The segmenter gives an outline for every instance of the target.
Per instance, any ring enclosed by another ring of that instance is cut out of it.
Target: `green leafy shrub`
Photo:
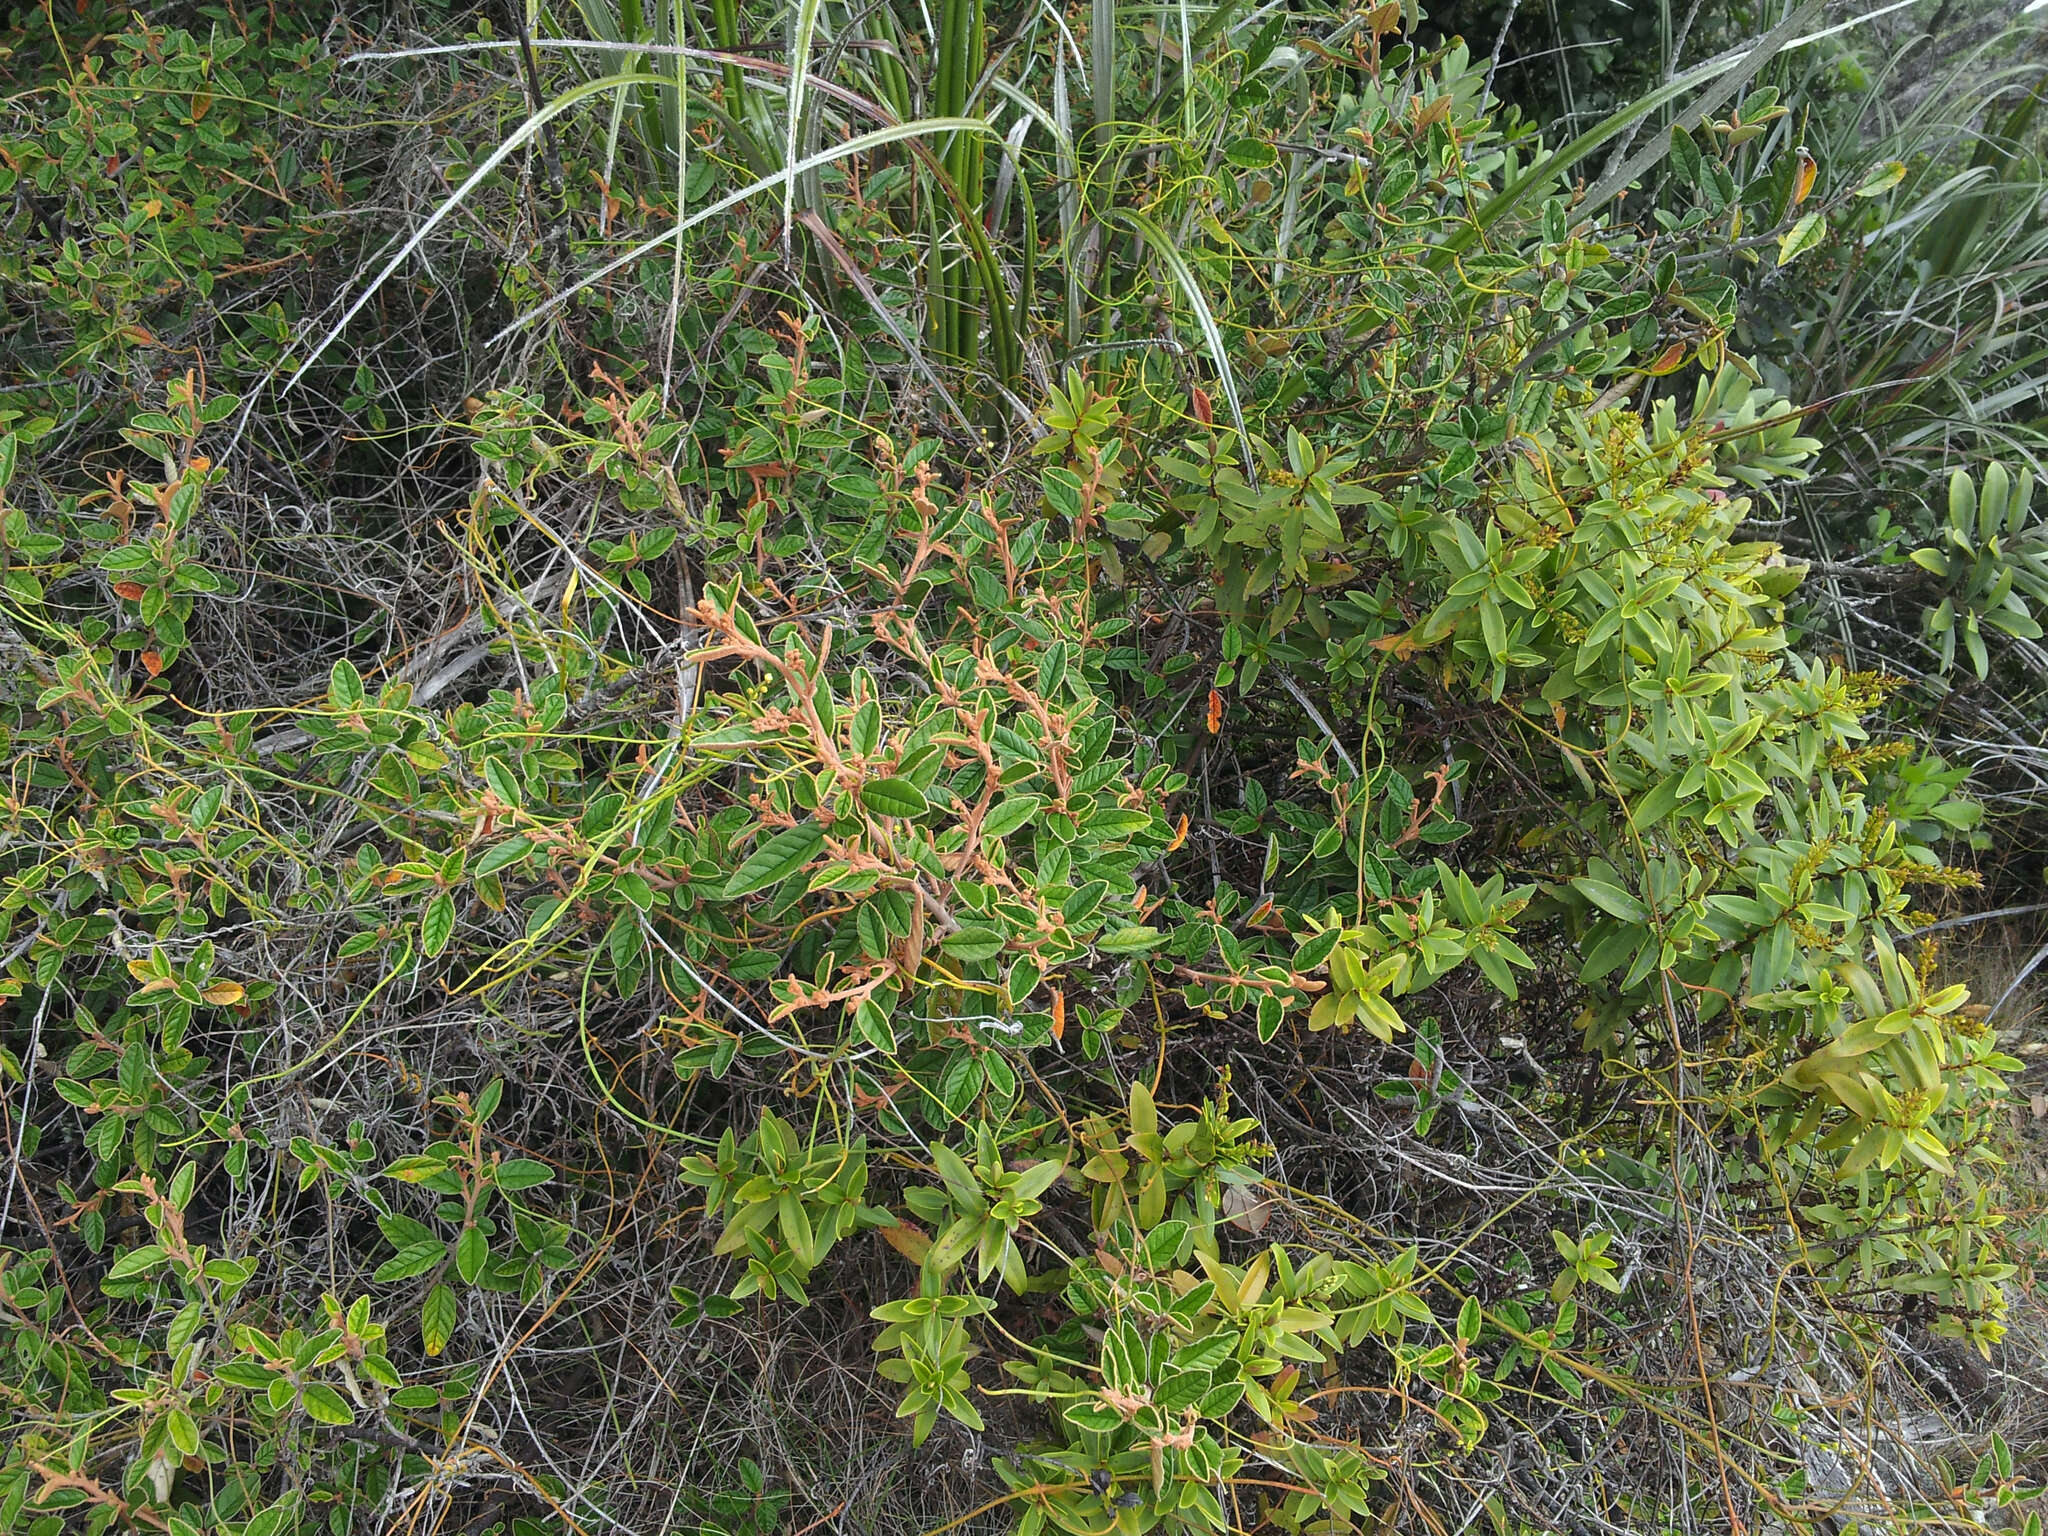
[[[40,423],[3,439],[0,727],[18,767],[0,803],[0,994],[28,1243],[0,1263],[18,1432],[0,1463],[0,1525],[46,1536],[70,1522],[269,1536],[369,1518],[562,1531],[688,1516],[733,1534],[837,1518],[852,1456],[799,1398],[730,1433],[720,1371],[809,1331],[869,1426],[904,1420],[885,1471],[993,1456],[994,1479],[946,1519],[999,1511],[1021,1531],[1358,1531],[1399,1521],[1815,1528],[1843,1505],[1806,1470],[1856,1433],[1840,1409],[1907,1325],[1990,1352],[2009,1317],[1996,1116],[2017,1063],[1939,969],[1917,896],[1972,888],[1943,856],[1980,821],[1962,770],[1873,730],[1897,683],[1800,648],[1801,567],[1753,526],[1823,446],[1735,346],[1735,283],[1665,245],[1711,249],[1736,202],[1716,169],[1786,116],[1759,92],[1675,153],[1705,201],[1649,234],[1595,218],[1564,186],[1581,158],[1493,116],[1465,49],[1417,50],[1390,7],[1352,18],[1211,18],[1181,37],[1099,6],[1085,62],[1042,18],[1001,58],[977,10],[950,7],[939,33],[806,7],[779,100],[731,98],[762,71],[725,7],[708,57],[676,53],[674,20],[587,8],[603,38],[678,71],[585,80],[474,165],[537,145],[517,199],[597,162],[606,198],[634,123],[655,272],[573,312],[596,347],[663,337],[634,368],[488,388],[432,444],[465,464],[437,531],[458,598],[402,645],[365,620],[304,697],[211,709],[172,686],[253,596],[193,530],[247,490],[229,466],[244,401],[185,377],[129,418],[116,485]],[[1961,613],[2011,616],[2026,494],[1993,472],[1937,562]],[[1504,1469],[1621,1432],[1715,1472],[1684,1486],[1628,1470],[1561,1503]],[[929,157],[905,134],[826,155],[852,89],[948,115]],[[788,202],[684,213],[698,142],[737,183]],[[1887,1483],[1883,1519],[1924,1523],[1964,1479]],[[2030,1491],[1995,1447],[1968,1486],[1992,1518]],[[1003,157],[957,120],[992,94],[1018,108]],[[1731,1432],[1735,1361],[1779,1396]],[[699,1440],[654,1446],[634,1428],[682,1403]],[[709,241],[787,254],[699,273]],[[447,209],[502,213],[478,180]],[[581,139],[569,106],[615,103]]]
[[[283,334],[268,335],[261,287],[243,285],[243,274],[305,265],[337,242],[336,227],[316,216],[332,197],[352,190],[332,152],[298,142],[291,123],[321,111],[335,68],[316,35],[296,27],[258,29],[230,8],[202,7],[200,30],[135,21],[97,36],[55,36],[64,78],[32,78],[0,134],[0,194],[11,206],[0,276],[24,326],[8,340],[7,382],[42,409],[69,412],[98,399],[100,391],[198,340],[226,371],[256,374],[278,358]],[[225,280],[248,307],[241,324],[218,324],[214,293]]]

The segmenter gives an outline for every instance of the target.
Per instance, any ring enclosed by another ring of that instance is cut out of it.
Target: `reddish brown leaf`
[[[880,1228],[880,1234],[889,1245],[909,1262],[921,1265],[931,1245],[931,1237],[915,1224],[904,1218],[899,1218],[897,1226]]]
[[[1817,164],[1805,146],[1800,146],[1796,151],[1796,158],[1792,189],[1791,206],[1795,208],[1802,204],[1811,192],[1817,175]]]

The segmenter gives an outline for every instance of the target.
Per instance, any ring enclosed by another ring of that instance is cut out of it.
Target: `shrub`
[[[586,10],[595,30],[679,71],[596,76],[500,143],[537,149],[519,196],[490,203],[486,155],[444,209],[485,215],[561,189],[637,127],[651,268],[573,238],[509,278],[513,327],[574,313],[579,357],[669,332],[719,358],[502,381],[435,440],[474,471],[439,511],[461,605],[352,625],[316,696],[201,706],[178,689],[254,589],[192,531],[250,491],[233,464],[244,400],[185,375],[130,420],[113,484],[40,423],[3,439],[6,791],[0,915],[18,1193],[34,1240],[0,1265],[20,1430],[0,1462],[0,1525],[279,1533],[372,1518],[572,1530],[690,1516],[732,1533],[818,1517],[909,1524],[873,1491],[946,1444],[996,1476],[943,1518],[1006,1517],[1018,1531],[1343,1531],[1391,1521],[1812,1527],[1850,1494],[1808,1472],[1850,1439],[1849,1388],[1881,1374],[1908,1324],[1989,1353],[2008,1318],[1996,1112],[2018,1063],[1941,973],[1918,899],[1974,883],[1944,861],[1980,824],[1961,769],[1871,729],[1899,683],[1799,648],[1800,567],[1750,526],[1822,447],[1733,345],[1735,284],[1691,257],[1723,238],[1696,221],[1645,235],[1571,201],[1564,155],[1492,109],[1463,46],[1418,51],[1390,6],[1343,23],[1215,18],[1172,50],[1109,7],[1088,31],[1090,125],[1067,121],[1067,43],[1044,29],[1013,66],[1057,71],[1052,111],[1022,106],[1000,170],[963,125],[991,53],[979,13],[952,7],[932,60],[910,26],[801,11],[781,111],[742,90],[736,15],[715,13],[716,55],[679,55],[646,13]],[[929,154],[886,136],[795,176],[851,91],[811,58],[826,27],[853,82],[949,117]],[[1983,1528],[2030,1492],[1998,1439],[1969,1478],[1910,1472],[1858,1491],[1876,1523],[1980,1504]],[[1953,525],[1960,612],[2007,613],[2016,575],[1959,573],[2026,499],[1987,467],[1983,498]],[[805,1336],[866,1407],[906,1422],[876,1453],[814,1385],[782,1393],[775,1352]],[[737,184],[788,200],[690,216],[691,102]],[[752,1348],[778,1404],[739,1432],[718,1352]],[[1571,1495],[1514,1465],[1592,1460],[1594,1435],[1648,1448]],[[686,282],[676,274],[733,237],[787,255]],[[604,307],[562,265],[583,258],[629,274]],[[679,1401],[703,1444],[637,1429]],[[568,107],[610,98],[610,130],[585,143]],[[520,93],[539,104],[538,39],[519,38]],[[422,229],[344,311],[404,271]]]

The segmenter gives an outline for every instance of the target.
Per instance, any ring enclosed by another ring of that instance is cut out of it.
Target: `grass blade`
[[[1116,34],[1116,0],[1092,0],[1089,46],[1090,66],[1090,106],[1096,153],[1104,152],[1115,110],[1114,90]]]
[[[1128,210],[1110,210],[1108,219],[1127,225],[1141,237],[1172,275],[1194,312],[1212,360],[1244,452],[1244,468],[1248,480],[1256,487],[1257,479],[1255,452],[1244,419],[1240,396],[1223,337],[1202,292],[1198,278],[1167,234],[1147,216]]]
[[[786,94],[786,124],[784,166],[793,165],[799,160],[799,139],[802,127],[812,45],[820,8],[820,0],[799,0],[791,43],[790,73]],[[793,178],[782,184],[782,237],[784,252],[788,254],[797,181]]]
[[[930,118],[906,124],[892,124],[849,139],[825,151],[759,177],[663,230],[511,322],[490,338],[486,345],[493,345],[571,301],[576,294],[600,282],[717,215],[809,171],[880,146],[911,140],[930,134],[961,132],[989,133],[989,124],[977,119]]]
[[[1709,114],[1729,100],[1780,52],[1794,43],[1802,27],[1821,13],[1826,0],[1808,0],[1717,74],[1714,85],[1673,121],[1672,128],[1689,131],[1705,120]],[[1669,151],[1669,134],[1661,134],[1619,166],[1604,174],[1585,198],[1581,206],[1589,210],[1598,208],[1659,162]]]
[[[961,428],[971,435],[974,430],[972,423],[914,338],[903,329],[859,264],[838,240],[825,220],[812,210],[804,209],[795,215],[848,278],[879,321],[934,390]]]
[[[514,129],[471,173],[457,189],[414,232],[287,379],[278,396],[287,397],[303,375],[440,223],[456,210],[488,175],[556,118],[588,98],[650,81],[660,83],[659,77],[634,72],[611,75],[566,90]]]

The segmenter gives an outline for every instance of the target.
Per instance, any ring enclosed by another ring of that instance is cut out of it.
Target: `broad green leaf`
[[[1633,895],[1617,885],[1589,876],[1581,876],[1571,880],[1572,886],[1603,910],[1629,923],[1640,925],[1648,923],[1650,916],[1649,910]]]
[[[380,1171],[380,1176],[398,1179],[410,1183],[418,1183],[432,1176],[446,1171],[449,1165],[444,1157],[429,1155],[412,1155],[395,1160]]]
[[[485,874],[495,874],[507,864],[514,864],[532,852],[532,842],[526,838],[507,838],[503,842],[479,858],[475,872],[480,879]]]
[[[1779,266],[1787,265],[1801,254],[1819,244],[1827,233],[1826,217],[1820,210],[1815,210],[1804,215],[1780,238],[1778,249]]]
[[[1093,917],[1107,894],[1107,882],[1097,879],[1077,888],[1062,905],[1062,918],[1070,925],[1079,926]]]
[[[1949,484],[1949,524],[1966,538],[1976,533],[1978,501],[1975,483],[1966,469],[1959,467],[1951,472]]]
[[[862,804],[869,811],[879,815],[907,819],[925,814],[929,808],[926,798],[914,783],[902,778],[887,778],[866,782],[859,791]]]
[[[985,1208],[985,1201],[979,1184],[965,1160],[949,1146],[935,1142],[930,1149],[934,1166],[957,1207],[964,1212],[981,1213]]]
[[[1033,794],[1017,794],[1009,796],[992,807],[982,823],[982,832],[985,837],[1004,837],[1026,825],[1035,817],[1043,802],[1043,797]]]
[[[409,1243],[374,1272],[373,1279],[379,1283],[389,1283],[411,1278],[424,1273],[440,1264],[446,1256],[446,1244],[437,1239]]]
[[[726,900],[747,895],[778,883],[803,867],[823,846],[823,833],[816,823],[806,822],[776,835],[760,846],[729,878],[723,890]]]
[[[308,1416],[321,1423],[333,1425],[348,1425],[354,1422],[354,1412],[345,1398],[332,1387],[316,1383],[305,1385],[300,1392],[301,1402]]]
[[[452,898],[448,892],[442,892],[431,901],[422,920],[422,952],[430,958],[437,956],[447,947],[454,929],[455,916]]]
[[[108,1271],[107,1280],[123,1280],[145,1273],[162,1262],[165,1257],[165,1250],[158,1244],[145,1244],[128,1251],[115,1261]]]
[[[957,959],[973,962],[989,959],[1001,952],[1006,942],[1005,934],[999,929],[983,925],[965,925],[942,941],[941,948],[947,954]]]
[[[489,1256],[488,1241],[479,1226],[467,1226],[456,1242],[455,1256],[458,1273],[466,1284],[474,1284]]]
[[[551,1181],[554,1176],[553,1170],[545,1164],[532,1159],[515,1158],[502,1163],[497,1170],[495,1181],[499,1189],[511,1191],[525,1190]]]
[[[421,1315],[421,1334],[423,1351],[430,1357],[439,1356],[451,1338],[457,1315],[457,1302],[453,1291],[446,1283],[437,1283],[425,1298]]]
[[[1147,925],[1125,925],[1100,936],[1094,941],[1096,949],[1107,954],[1133,954],[1152,949],[1164,942],[1166,936],[1155,927]]]
[[[1647,831],[1661,823],[1680,803],[1680,785],[1683,779],[1683,773],[1675,772],[1668,775],[1638,800],[1630,809],[1631,821],[1638,832]]]
[[[348,711],[359,707],[365,700],[364,684],[360,674],[351,662],[344,658],[334,663],[330,675],[329,699],[332,706],[339,711]]]
[[[1701,172],[1701,158],[1699,150],[1691,134],[1683,128],[1674,125],[1670,132],[1670,156],[1672,165],[1687,186],[1697,185]]]
[[[1931,548],[1920,548],[1911,552],[1910,558],[1913,563],[1941,578],[1946,578],[1949,573],[1948,560],[1938,551]]]
[[[778,1225],[785,1241],[794,1255],[806,1266],[815,1261],[815,1237],[807,1210],[802,1202],[794,1193],[786,1192],[779,1197],[777,1204]]]

